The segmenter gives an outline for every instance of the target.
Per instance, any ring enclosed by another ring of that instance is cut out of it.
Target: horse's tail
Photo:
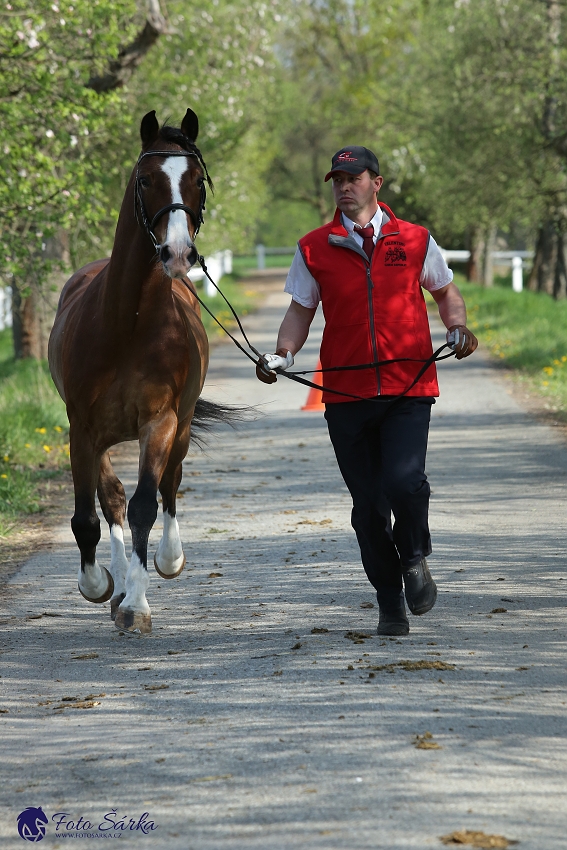
[[[200,446],[205,442],[204,435],[218,424],[225,423],[233,427],[238,423],[249,420],[258,413],[254,407],[226,405],[209,401],[199,397],[196,404],[192,422],[192,440]]]

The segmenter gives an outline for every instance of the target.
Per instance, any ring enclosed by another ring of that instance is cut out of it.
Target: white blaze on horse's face
[[[160,256],[165,271],[173,279],[187,274],[196,261],[197,253],[187,225],[187,214],[182,210],[174,210],[169,212],[166,236],[160,247]],[[172,198],[171,203],[184,203],[181,193],[181,180],[189,166],[187,157],[183,156],[167,157],[161,165],[161,169],[169,178]]]

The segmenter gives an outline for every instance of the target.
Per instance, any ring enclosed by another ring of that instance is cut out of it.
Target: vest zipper
[[[370,263],[366,267],[368,302],[369,309],[370,327],[371,338],[374,360],[378,362],[378,354],[377,343],[375,333],[375,327],[373,301],[373,291],[374,285],[371,277],[370,268]],[[375,368],[377,380],[377,395],[381,395],[381,382],[380,378],[379,367]]]

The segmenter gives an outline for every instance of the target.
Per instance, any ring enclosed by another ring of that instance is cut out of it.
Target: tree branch
[[[162,14],[158,0],[148,0],[148,11],[145,24],[142,30],[132,42],[121,50],[116,60],[110,63],[109,69],[104,75],[93,77],[88,81],[87,86],[98,93],[104,93],[123,86],[127,83],[148,52],[161,35],[171,32],[166,20]]]

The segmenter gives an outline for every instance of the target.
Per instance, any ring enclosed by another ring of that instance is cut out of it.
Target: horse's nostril
[[[188,257],[188,261],[190,266],[194,266],[198,261],[199,255],[197,250],[194,245],[192,245],[189,252]]]
[[[171,254],[170,253],[169,246],[165,245],[161,247],[160,252],[160,258],[163,263],[166,263],[170,258]]]

